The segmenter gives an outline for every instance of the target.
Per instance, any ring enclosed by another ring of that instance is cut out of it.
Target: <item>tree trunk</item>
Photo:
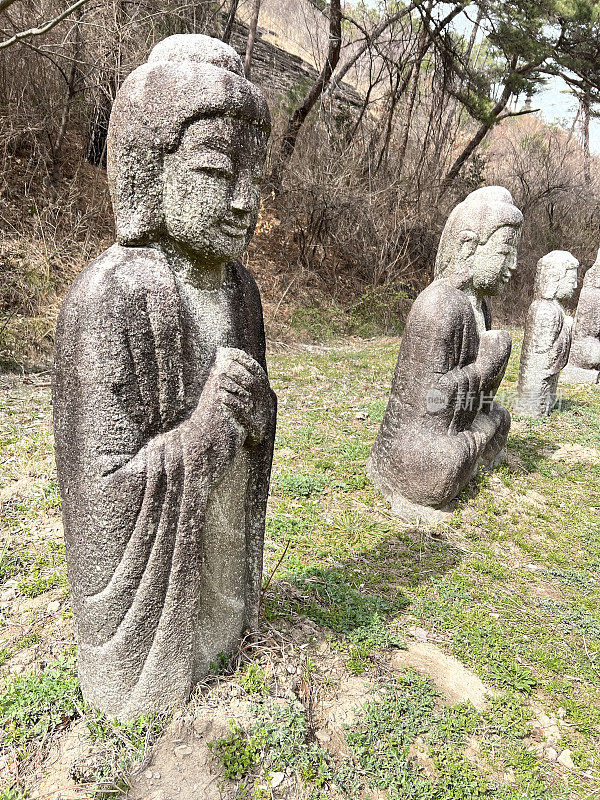
[[[586,91],[580,98],[581,120],[582,143],[584,162],[584,182],[587,189],[591,186],[591,166],[590,143],[590,100],[589,95]]]
[[[58,161],[65,136],[72,102],[78,92],[77,85],[80,78],[80,72],[79,68],[81,45],[81,26],[80,22],[83,10],[79,9],[75,12],[74,41],[72,58],[67,79],[67,90],[64,105],[62,110],[60,122],[53,148],[53,181],[58,182]]]
[[[250,79],[251,71],[251,63],[256,36],[259,16],[260,12],[261,0],[254,0],[249,29],[244,65],[244,71],[246,78]]]
[[[401,94],[400,89],[401,74],[399,70],[395,75],[396,81],[396,85],[392,87],[390,97],[390,104],[386,124],[386,130],[383,143],[380,152],[374,172],[378,173],[383,164],[387,162],[389,148],[393,130],[393,122],[398,100]],[[404,87],[408,83],[404,81]],[[409,70],[409,80],[411,73]]]
[[[420,35],[417,58],[411,70],[409,79],[410,85],[410,90],[406,112],[405,121],[403,127],[398,155],[398,163],[401,168],[405,159],[409,136],[412,117],[418,89],[422,62],[428,46],[426,29],[423,27]],[[431,3],[428,8],[431,10]]]
[[[222,40],[225,43],[229,44],[231,39],[232,34],[236,15],[239,4],[239,0],[231,0],[230,10],[229,11],[225,28],[223,33]]]
[[[329,41],[328,54],[320,74],[311,88],[289,119],[285,130],[279,151],[275,157],[272,171],[269,180],[271,187],[276,195],[280,192],[284,167],[289,161],[294,152],[298,136],[303,125],[310,112],[328,85],[339,60],[341,48],[341,25],[342,19],[341,0],[331,0],[329,12],[330,16]]]

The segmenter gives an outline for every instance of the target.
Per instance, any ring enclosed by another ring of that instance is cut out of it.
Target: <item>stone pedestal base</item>
[[[440,508],[436,508],[428,506],[424,506],[410,501],[397,492],[385,498],[390,502],[392,512],[401,519],[409,523],[419,526],[436,527],[445,523],[448,523],[456,508],[457,502],[453,501],[447,506]]]
[[[438,508],[419,504],[409,500],[397,491],[390,491],[380,480],[377,472],[373,468],[370,458],[368,459],[366,471],[368,476],[372,481],[374,485],[382,494],[385,500],[390,503],[392,512],[405,522],[419,526],[436,527],[449,521],[457,506],[457,501],[452,501],[446,506]]]
[[[598,370],[585,369],[573,366],[568,366],[562,370],[560,377],[560,383],[567,384],[590,383],[598,383],[600,374]]]

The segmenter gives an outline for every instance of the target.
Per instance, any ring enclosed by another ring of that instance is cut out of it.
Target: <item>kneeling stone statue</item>
[[[443,231],[436,260],[435,280],[416,299],[407,318],[388,405],[367,466],[368,474],[392,505],[393,512],[411,521],[437,522],[444,517],[450,503],[481,466],[491,466],[501,457],[510,426],[510,413],[493,399],[506,368],[512,347],[509,332],[491,329],[491,316],[485,297],[500,294],[516,266],[516,255],[523,219],[506,188],[491,186],[474,191],[452,211]]]
[[[265,512],[275,431],[276,399],[267,379],[261,301],[254,280],[238,261],[253,234],[259,207],[259,182],[270,126],[268,107],[261,93],[245,79],[240,58],[227,44],[201,35],[175,35],[155,46],[148,60],[126,79],[114,102],[108,137],[108,170],[118,241],[88,266],[76,280],[62,306],[57,332],[53,394],[57,468],[62,497],[68,571],[78,646],[79,672],[84,698],[111,717],[127,719],[153,711],[162,712],[187,699],[192,685],[207,674],[218,655],[234,653],[246,631],[257,624],[261,578]]]
[[[517,397],[515,410],[527,416],[540,417],[549,415],[555,406],[557,398],[557,387],[560,373],[567,363],[571,344],[572,319],[566,312],[562,304],[572,297],[577,287],[577,270],[580,262],[567,251],[553,251],[538,260],[534,289],[534,299],[528,310],[520,364]]]

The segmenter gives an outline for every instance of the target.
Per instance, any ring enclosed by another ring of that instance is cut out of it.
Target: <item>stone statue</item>
[[[505,371],[511,350],[511,338],[507,331],[491,330],[491,316],[485,297],[500,294],[516,266],[516,255],[523,219],[506,188],[491,186],[474,191],[454,209],[448,219],[442,235],[436,260],[434,280],[415,300],[406,323],[387,409],[368,463],[368,474],[392,505],[394,512],[412,521],[439,522],[451,502],[481,466],[492,466],[503,452],[510,425],[510,413],[493,399]]]
[[[207,674],[219,655],[235,652],[245,631],[257,624],[261,578],[265,512],[275,431],[276,399],[267,378],[261,301],[255,282],[238,260],[253,234],[259,207],[259,183],[270,127],[269,112],[262,94],[244,78],[241,60],[231,47],[203,35],[173,35],[154,47],[147,62],[128,77],[115,98],[108,136],[108,173],[118,240],[79,275],[63,304],[57,330],[53,394],[57,468],[62,497],[68,571],[79,650],[79,672],[84,698],[111,717],[127,719],[152,711],[165,711],[187,698],[192,685]]]
[[[555,406],[559,374],[568,361],[571,339],[572,319],[566,312],[562,304],[573,296],[577,286],[578,260],[567,251],[554,251],[538,260],[534,289],[534,299],[530,306],[527,317],[520,364],[517,397],[515,410],[527,416],[538,417],[549,415]]]
[[[577,308],[572,338],[571,352],[568,364],[561,376],[561,381],[567,383],[598,383],[600,379],[600,250],[593,266],[585,274]]]

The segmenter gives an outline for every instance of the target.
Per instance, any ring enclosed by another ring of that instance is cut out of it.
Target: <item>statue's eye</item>
[[[233,164],[229,158],[225,155],[212,151],[213,152],[200,153],[196,153],[190,164],[191,168],[195,171],[202,172],[221,178],[230,179],[234,177],[234,169]]]
[[[201,166],[196,168],[197,170],[211,175],[215,177],[227,179],[232,179],[234,176],[233,169],[229,169],[225,167],[219,166]]]

